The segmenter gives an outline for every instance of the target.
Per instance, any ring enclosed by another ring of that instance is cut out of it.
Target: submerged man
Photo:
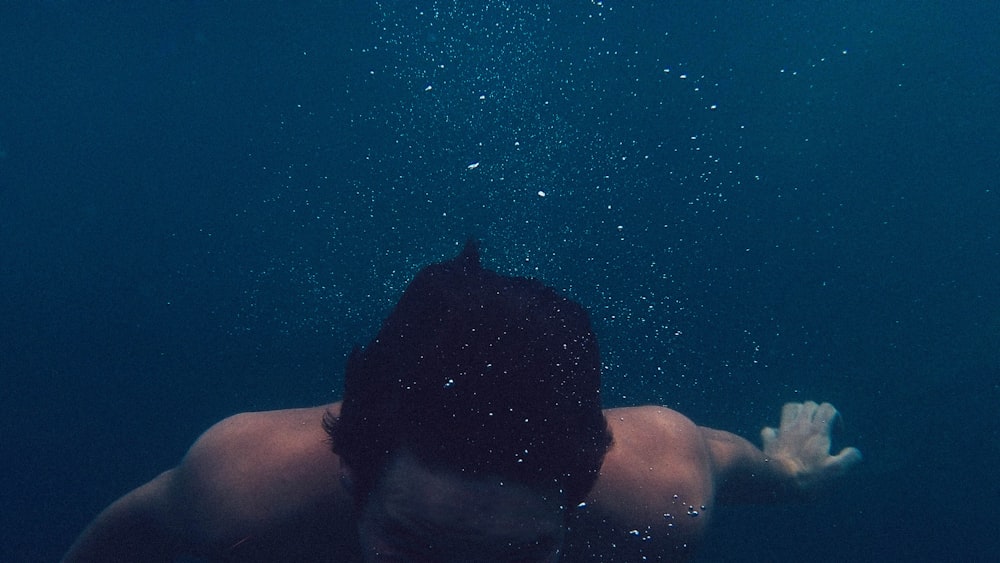
[[[64,561],[172,561],[184,554],[217,561],[513,562],[683,560],[698,542],[715,506],[728,501],[776,501],[804,497],[861,460],[854,447],[830,456],[830,428],[839,414],[830,404],[785,404],[779,429],[763,429],[763,451],[731,433],[697,426],[678,412],[654,406],[600,410],[600,353],[585,310],[534,280],[502,276],[481,267],[477,249],[471,242],[456,258],[421,270],[374,338],[364,349],[356,349],[348,359],[343,402],[312,408],[240,414],[221,421],[202,435],[179,464],[107,507],[74,544]]]

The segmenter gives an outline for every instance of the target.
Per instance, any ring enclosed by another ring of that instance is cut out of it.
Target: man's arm
[[[63,563],[143,561],[152,563],[173,561],[177,554],[178,546],[176,530],[172,529],[170,503],[175,470],[170,470],[124,496],[105,509],[78,538],[64,558]]]
[[[220,532],[230,531],[219,524],[235,521],[228,516],[242,513],[233,505],[243,499],[232,473],[253,473],[247,469],[247,463],[261,463],[267,458],[249,447],[259,442],[245,439],[249,435],[253,435],[257,427],[247,423],[257,421],[260,415],[244,413],[227,418],[212,426],[198,438],[178,465],[120,498],[105,509],[83,532],[64,557],[63,563],[106,562],[169,562],[184,554],[193,554],[196,547],[209,548]],[[231,455],[236,450],[256,453],[241,456]]]
[[[835,455],[830,454],[830,432],[840,414],[830,403],[787,403],[783,408],[779,429],[766,428],[762,430],[763,451],[746,440],[727,432],[702,427],[701,431],[708,446],[714,469],[718,501],[722,503],[769,502],[807,498],[819,491],[826,483],[839,476],[861,461],[861,452],[853,447],[845,448]]]
[[[227,418],[212,426],[196,440],[178,466],[114,502],[87,528],[65,556],[64,563],[100,561],[173,561],[177,556],[187,555],[230,560],[253,552],[259,560],[268,560],[267,550],[284,553],[347,552],[355,548],[355,536],[328,530],[325,526],[338,526],[353,533],[352,500],[339,484],[340,460],[330,451],[321,422],[324,411],[340,408],[335,406],[239,414]]]
[[[238,415],[224,420],[210,428],[198,438],[178,465],[125,495],[111,504],[83,531],[63,559],[62,563],[108,562],[169,562],[184,554],[191,552],[192,542],[191,532],[199,525],[192,520],[194,514],[206,514],[204,499],[213,491],[210,478],[219,474],[212,469],[228,466],[217,461],[224,457],[228,443],[232,440],[233,421],[244,419]]]

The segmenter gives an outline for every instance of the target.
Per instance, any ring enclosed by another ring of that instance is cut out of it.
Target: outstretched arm
[[[853,447],[845,448],[835,455],[830,454],[830,432],[840,413],[829,403],[818,404],[811,402],[784,404],[779,429],[765,427],[762,431],[763,451],[746,440],[727,432],[705,428],[701,428],[712,458],[719,503],[772,502],[811,497],[825,485],[861,461],[861,452]]]

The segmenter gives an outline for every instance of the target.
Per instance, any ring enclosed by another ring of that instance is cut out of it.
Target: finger
[[[813,424],[829,435],[834,424],[839,417],[839,411],[831,404],[825,402],[817,406],[813,419]]]
[[[852,467],[861,462],[863,458],[861,452],[857,448],[851,447],[846,447],[840,451],[837,455],[831,457],[827,465],[836,470],[837,474],[841,474],[847,471]]]
[[[799,415],[805,422],[811,423],[815,417],[818,406],[818,404],[813,401],[807,401],[802,404],[802,408]]]
[[[766,427],[761,430],[761,437],[762,443],[766,446],[771,443],[777,439],[778,433],[776,429],[771,427]]]
[[[811,401],[797,404],[792,418],[782,420],[782,430],[785,431],[801,433],[806,432],[811,432],[810,428],[812,424],[813,414],[817,404]]]
[[[797,418],[802,405],[801,403],[786,403],[783,407],[781,417],[781,427],[784,428],[788,426]]]

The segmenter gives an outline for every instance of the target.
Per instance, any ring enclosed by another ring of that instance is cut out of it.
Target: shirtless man
[[[470,243],[456,258],[421,270],[370,344],[353,352],[346,367],[344,401],[320,407],[234,415],[213,426],[196,441],[180,464],[114,502],[83,532],[63,561],[174,561],[185,555],[213,561],[435,562],[676,561],[691,556],[717,504],[738,501],[772,502],[806,498],[862,459],[854,447],[830,455],[830,430],[838,415],[832,404],[786,403],[779,428],[763,429],[763,451],[734,434],[698,426],[674,410],[653,406],[600,410],[600,357],[587,315],[581,307],[534,280],[502,276],[481,267],[476,246]]]

